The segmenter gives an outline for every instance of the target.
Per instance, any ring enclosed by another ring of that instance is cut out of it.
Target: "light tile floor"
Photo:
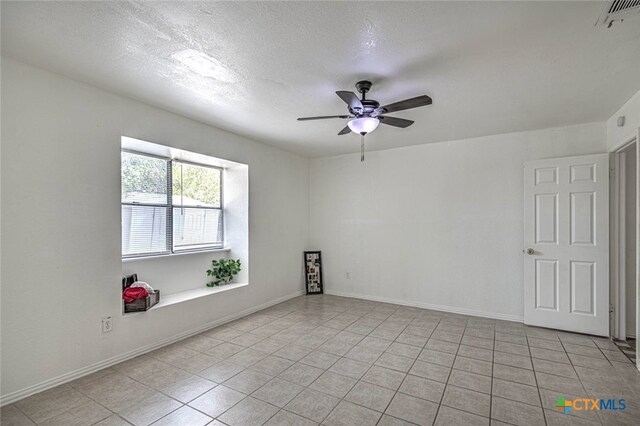
[[[45,424],[50,425],[268,425],[452,425],[539,425],[640,424],[640,374],[626,356],[608,339],[526,326],[522,324],[325,295],[312,295],[294,299],[131,360],[6,406],[1,411],[3,425]],[[554,407],[559,396],[569,400],[577,398],[625,399],[626,411],[569,411],[566,415]]]
[[[614,340],[616,344],[629,359],[633,362],[636,358],[636,339],[627,339],[626,341]]]

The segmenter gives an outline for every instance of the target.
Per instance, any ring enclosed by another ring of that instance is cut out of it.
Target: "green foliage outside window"
[[[221,207],[221,170],[216,168],[198,166],[174,161],[172,165],[172,187],[173,205],[181,205],[215,207]],[[134,192],[138,198],[141,193],[148,194],[147,199],[152,202],[161,203],[166,200],[167,186],[167,160],[124,152],[121,158],[122,178],[121,192],[122,200],[127,200]],[[145,201],[143,198],[135,201]]]
[[[218,207],[220,206],[220,170],[215,168],[203,167],[175,162],[173,164],[173,189],[174,205],[181,203],[181,195],[191,200],[196,200],[197,204]],[[184,204],[195,204],[191,201]]]

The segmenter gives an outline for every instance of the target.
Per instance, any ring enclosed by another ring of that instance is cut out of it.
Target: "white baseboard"
[[[237,319],[267,308],[293,298],[304,294],[304,291],[301,290],[250,308],[240,312],[220,319],[191,330],[176,335],[149,345],[144,346],[134,350],[99,362],[28,387],[2,396],[0,398],[0,406],[12,403],[32,395],[49,389],[54,387],[77,379],[108,367],[168,345]]]
[[[469,309],[430,304],[416,301],[409,301],[401,299],[397,299],[353,293],[330,289],[325,289],[323,293],[332,295],[355,298],[373,301],[388,303],[434,310],[472,316],[518,322],[523,322],[524,320],[523,316],[519,316],[487,312]]]

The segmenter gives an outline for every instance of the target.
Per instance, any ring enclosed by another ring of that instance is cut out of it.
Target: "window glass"
[[[134,205],[122,205],[122,256],[129,256],[168,253],[167,240],[167,207],[138,206]]]
[[[178,251],[197,250],[223,247],[223,215],[221,186],[222,182],[222,169],[197,165],[135,153],[122,151],[121,162],[122,253],[122,257],[129,257],[167,254]]]
[[[126,152],[122,152],[121,159],[121,194],[123,203],[162,204],[167,204],[167,182],[168,164],[168,160]]]
[[[206,207],[215,207],[219,208],[221,205],[221,170],[216,168],[195,165],[173,161],[173,205],[195,206]]]
[[[222,217],[221,210],[217,209],[195,208],[188,208],[174,207],[173,212],[173,236],[174,250],[184,250],[195,249],[208,246],[213,246],[222,247]]]

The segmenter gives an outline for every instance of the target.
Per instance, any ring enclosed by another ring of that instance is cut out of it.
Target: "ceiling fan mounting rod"
[[[358,92],[362,94],[362,100],[366,100],[366,93],[370,90],[372,86],[371,82],[366,80],[362,80],[362,81],[357,82],[355,86]]]

